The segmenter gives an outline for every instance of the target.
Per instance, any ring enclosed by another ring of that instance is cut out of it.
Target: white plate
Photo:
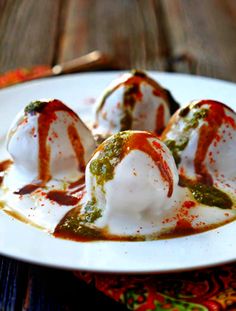
[[[112,242],[106,241],[81,243],[54,238],[46,233],[10,217],[2,212],[0,216],[0,253],[11,257],[35,263],[69,269],[75,269],[87,271],[107,272],[144,273],[177,271],[209,266],[228,262],[236,260],[236,221],[218,228],[207,232],[190,236],[164,240],[145,242]],[[112,73],[90,73],[42,80],[16,86],[0,91],[0,160],[7,157],[3,144],[5,135],[9,125],[17,112],[32,100],[44,98],[59,98],[80,113],[81,117],[85,119],[92,105],[88,103],[89,99],[97,97],[107,84],[121,73],[117,72]],[[183,104],[193,99],[215,99],[226,103],[236,110],[236,85],[232,83],[216,80],[179,74],[174,74],[151,72],[153,77],[172,92],[175,98]]]

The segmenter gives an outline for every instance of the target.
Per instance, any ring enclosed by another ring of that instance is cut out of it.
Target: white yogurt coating
[[[171,96],[169,92],[163,88],[155,81],[142,72],[137,71],[133,71],[123,75],[115,80],[108,86],[97,100],[95,106],[96,121],[95,126],[94,133],[99,134],[105,137],[126,130],[143,130],[153,132],[160,134],[166,125],[170,117],[171,113],[177,109],[178,105]]]
[[[40,165],[44,165],[40,159],[39,152],[41,141],[39,127],[40,118],[44,112],[32,111],[31,112],[21,111],[17,116],[10,127],[7,139],[7,149],[12,158],[13,162],[11,166],[5,173],[2,189],[3,193],[1,200],[5,202],[8,209],[11,209],[32,222],[50,231],[52,231],[60,220],[73,206],[67,206],[59,204],[46,198],[46,193],[52,190],[65,190],[70,183],[74,182],[84,176],[85,166],[91,157],[92,153],[95,149],[95,142],[93,136],[85,125],[75,113],[58,100],[50,100],[48,101],[42,101],[47,109],[53,108],[57,105],[52,115],[46,115],[46,119],[51,117],[49,128],[46,139],[46,149],[49,153],[48,173],[49,177],[44,180],[40,176]],[[31,193],[22,195],[14,193],[22,188],[30,184],[37,184],[38,182],[41,186]],[[76,152],[76,145],[79,139],[82,147],[80,157]],[[69,132],[70,127],[74,128],[72,138]],[[82,193],[74,194],[75,197]]]
[[[77,115],[68,113],[68,111],[59,110],[55,112],[56,117],[50,125],[50,128],[47,137],[47,147],[50,151],[50,169],[51,177],[54,179],[69,181],[74,181],[82,176],[84,173],[79,167],[78,160],[75,151],[68,134],[68,129],[70,125],[74,126],[79,136],[83,148],[85,165],[90,160],[92,153],[95,149],[95,142],[93,137],[89,130]],[[7,149],[14,162],[13,168],[17,177],[19,174],[18,182],[22,184],[29,183],[38,178],[39,160],[39,144],[38,121],[41,113],[32,114],[26,113],[22,110],[17,116],[10,127],[7,139]],[[52,105],[54,101],[48,101],[48,105]]]
[[[181,109],[173,116],[170,122],[171,126],[163,133],[162,139],[169,145],[171,140],[181,144],[187,138],[186,146],[178,152],[179,160],[178,166],[179,174],[183,177],[195,181],[197,180],[204,183],[211,181],[213,186],[222,190],[229,194],[234,201],[236,197],[236,167],[235,163],[236,159],[235,153],[236,139],[236,113],[226,106],[224,104],[210,100],[196,101],[192,103],[184,109],[189,110],[186,115],[182,116]],[[198,118],[197,123],[194,127],[186,131],[187,126],[191,127],[197,114],[203,113],[202,117]],[[197,161],[202,152],[207,152],[201,161]],[[204,117],[204,110],[206,112]],[[201,162],[199,166],[198,162]]]
[[[87,193],[86,198],[89,201],[96,200],[95,208],[100,210],[102,216],[97,219],[93,225],[97,228],[109,228],[109,233],[122,236],[127,235],[148,235],[174,225],[169,223],[163,224],[163,220],[173,214],[179,200],[176,196],[176,188],[178,181],[178,173],[172,156],[167,147],[154,136],[150,133],[138,131],[128,131],[117,134],[106,140],[94,155],[88,164],[86,170],[86,189]],[[122,137],[123,141],[120,151],[113,157],[109,159],[110,163],[115,163],[113,177],[101,184],[99,180],[99,176],[94,175],[91,166],[95,163],[99,166],[99,160],[103,153],[105,148],[112,148],[115,139]],[[133,148],[129,142],[136,136],[145,140],[153,154],[160,159],[159,166],[165,165],[167,173],[167,169],[172,186],[164,179],[159,167],[149,154],[134,147],[130,152],[128,148]],[[127,153],[122,159],[122,154],[123,147]],[[86,205],[81,213],[85,213]]]
[[[4,210],[11,215],[24,222],[40,228],[52,234],[60,221],[70,210],[74,208],[74,205],[62,205],[49,199],[46,197],[47,193],[51,190],[64,190],[64,185],[60,182],[54,182],[52,181],[47,184],[47,189],[40,189],[36,190],[30,194],[24,195],[17,195],[9,189],[3,188],[2,191],[0,189],[1,196],[1,200],[4,204]],[[74,193],[73,196],[79,198],[83,195],[83,191],[76,193]],[[80,203],[82,203],[84,198],[82,197]]]

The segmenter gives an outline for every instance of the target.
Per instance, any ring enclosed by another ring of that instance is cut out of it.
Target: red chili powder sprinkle
[[[196,206],[196,203],[193,201],[187,201],[183,202],[182,206],[186,208],[190,208]]]

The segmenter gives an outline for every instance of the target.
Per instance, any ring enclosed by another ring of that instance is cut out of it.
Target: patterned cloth
[[[236,263],[215,268],[196,271],[178,273],[140,276],[129,276],[94,274],[88,273],[75,272],[76,276],[95,286],[100,291],[119,302],[125,304],[128,309],[140,311],[154,310],[159,311],[207,311],[236,310]]]
[[[170,274],[148,275],[137,276],[98,274],[75,272],[75,275],[86,282],[94,285],[97,289],[118,302],[125,304],[129,310],[146,311],[152,310],[159,311],[220,311],[224,310],[231,311],[236,311],[236,263],[215,268],[188,272]],[[37,66],[29,70],[27,69],[20,69],[0,75],[0,88],[33,79],[41,73],[48,71],[49,66]]]

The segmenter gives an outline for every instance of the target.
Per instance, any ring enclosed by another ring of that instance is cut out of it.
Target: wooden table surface
[[[19,67],[28,67],[41,64],[53,65],[63,61],[69,60],[96,49],[108,53],[115,60],[118,67],[124,69],[134,68],[181,72],[204,75],[232,81],[236,81],[236,0],[230,0],[54,0],[0,0],[0,73]],[[78,280],[69,272],[45,268],[0,257],[0,310],[84,310],[82,303],[87,303],[87,310],[124,310],[124,308]]]

